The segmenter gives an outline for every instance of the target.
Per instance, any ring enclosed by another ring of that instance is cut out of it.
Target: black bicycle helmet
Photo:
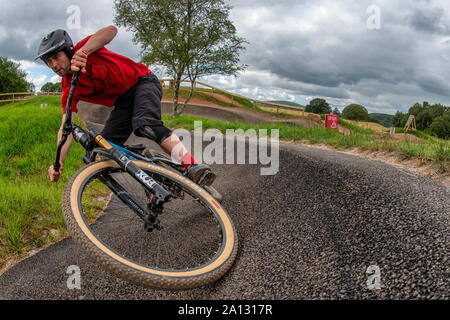
[[[60,51],[63,50],[66,54],[70,60],[74,54],[74,48],[73,43],[70,37],[66,31],[59,29],[48,33],[41,42],[36,60],[39,58],[46,62],[45,60]]]

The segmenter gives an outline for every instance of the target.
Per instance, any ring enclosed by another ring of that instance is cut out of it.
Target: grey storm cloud
[[[411,97],[423,96],[424,100],[431,98],[438,99],[442,103],[450,103],[449,81],[448,76],[450,56],[448,35],[450,28],[449,3],[444,1],[324,1],[292,1],[289,8],[281,1],[261,1],[271,13],[261,12],[267,16],[250,25],[253,32],[245,32],[251,45],[243,55],[243,60],[254,68],[264,70],[281,78],[297,82],[315,85],[300,91],[305,95],[314,95],[322,93],[331,98],[346,97],[357,91],[365,92],[364,100],[373,101],[379,97],[390,94],[396,89],[401,90],[408,88],[408,92],[397,91],[398,96],[404,94],[403,109],[412,103]],[[256,1],[234,1],[235,8],[243,9],[245,14],[237,15],[236,23],[243,29],[250,30],[249,23],[241,18],[247,13],[251,22],[251,8],[258,10]],[[367,11],[368,7],[374,4],[380,8],[381,16],[380,29],[372,30],[367,27],[366,22],[370,15]],[[290,14],[297,14],[298,24],[289,19]],[[339,90],[322,90],[322,88],[334,88]],[[276,25],[285,25],[281,31]],[[412,87],[416,90],[415,94],[411,94]],[[370,84],[372,88],[362,87]]]
[[[416,10],[408,17],[409,24],[416,30],[434,34],[450,35],[450,20],[443,8],[424,8],[426,9]]]
[[[360,1],[342,0],[231,0],[231,17],[239,34],[249,42],[241,55],[241,62],[249,65],[249,72],[243,73],[238,81],[229,81],[236,85],[235,90],[257,87],[275,89],[297,96],[316,96],[328,98],[344,105],[348,102],[360,102],[379,110],[384,104],[389,112],[396,108],[404,110],[420,100],[450,104],[450,82],[448,77],[450,58],[450,2],[446,0],[364,0]],[[81,30],[68,30],[75,42],[106,25],[113,24],[113,0],[48,0],[44,1],[0,0],[0,55],[17,60],[33,61],[40,41],[47,32],[60,28],[65,29],[68,16],[67,9],[71,4],[81,8]],[[110,49],[134,59],[139,60],[139,46],[132,43],[132,35],[122,29],[110,45]],[[367,22],[371,14],[368,9],[373,4],[380,9],[380,29],[368,29]]]
[[[18,0],[14,1],[4,0],[0,0],[1,7],[0,12],[0,55],[9,57],[18,60],[24,60],[33,61],[36,56],[40,42],[45,35],[50,32],[57,29],[62,29],[67,30],[75,43],[81,40],[85,37],[93,33],[100,28],[113,23],[113,1],[105,0],[94,0],[95,6],[92,5],[93,1],[85,0],[48,0],[44,1]],[[138,58],[138,50],[131,44],[131,35],[121,32],[110,46],[111,49],[134,58]],[[67,9],[75,4],[80,10],[80,28],[69,29],[67,23],[73,13],[74,12]]]
[[[28,60],[32,61],[36,56],[40,41],[43,37],[47,33],[53,29],[64,28],[67,17],[66,12],[67,5],[62,1],[42,1],[38,2],[21,0],[15,1],[2,0],[0,12],[1,29],[0,42],[0,55],[8,56],[17,60]]]

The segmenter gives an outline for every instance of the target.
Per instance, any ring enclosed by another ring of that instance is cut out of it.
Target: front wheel
[[[104,176],[109,175],[116,181],[144,208],[149,201],[149,195],[143,187],[113,161],[105,161],[89,164],[76,172],[65,189],[63,199],[63,213],[69,232],[82,249],[98,263],[116,276],[140,285],[161,289],[177,290],[198,287],[216,281],[226,273],[233,263],[237,254],[238,242],[235,227],[224,209],[209,193],[188,179],[172,171],[153,164],[137,161],[133,162],[173,194],[173,199],[164,205],[164,212],[158,216],[162,229],[149,232],[145,230],[143,221],[101,182]]]

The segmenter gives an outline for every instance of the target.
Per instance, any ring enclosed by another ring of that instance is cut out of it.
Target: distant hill
[[[298,104],[294,102],[288,101],[266,101],[269,102],[283,104],[291,106],[301,107],[305,107],[302,105]]]
[[[394,115],[379,113],[371,113],[369,114],[378,120],[379,120],[379,123],[384,126],[389,128],[390,127],[392,126],[392,121],[394,117]]]

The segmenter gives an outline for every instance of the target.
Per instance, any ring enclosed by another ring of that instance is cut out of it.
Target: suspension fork
[[[154,223],[155,219],[148,211],[141,207],[138,201],[136,201],[117,181],[109,174],[103,173],[97,178],[101,181],[120,199],[131,208],[132,208],[135,213],[146,223]]]
[[[141,169],[132,162],[127,156],[123,154],[117,149],[112,147],[110,143],[104,139],[100,134],[95,137],[95,142],[100,146],[108,150],[106,155],[110,158],[115,161],[126,171],[133,177],[138,181],[149,191],[155,195],[155,202],[162,204],[170,200],[171,194],[158,184],[153,178],[148,175]]]
[[[103,138],[100,134],[95,136],[95,142],[105,149],[96,149],[92,150],[104,155],[118,163],[120,167],[131,175],[132,177],[143,185],[147,193],[151,195],[151,196],[145,210],[134,197],[130,194],[109,174],[104,173],[99,176],[99,179],[106,185],[126,204],[145,222],[145,229],[150,232],[155,228],[161,231],[162,227],[160,222],[157,218],[160,213],[163,213],[163,205],[172,198],[171,194],[158,184],[156,181],[137,166],[125,155],[120,152],[117,148],[113,148],[110,143]]]

